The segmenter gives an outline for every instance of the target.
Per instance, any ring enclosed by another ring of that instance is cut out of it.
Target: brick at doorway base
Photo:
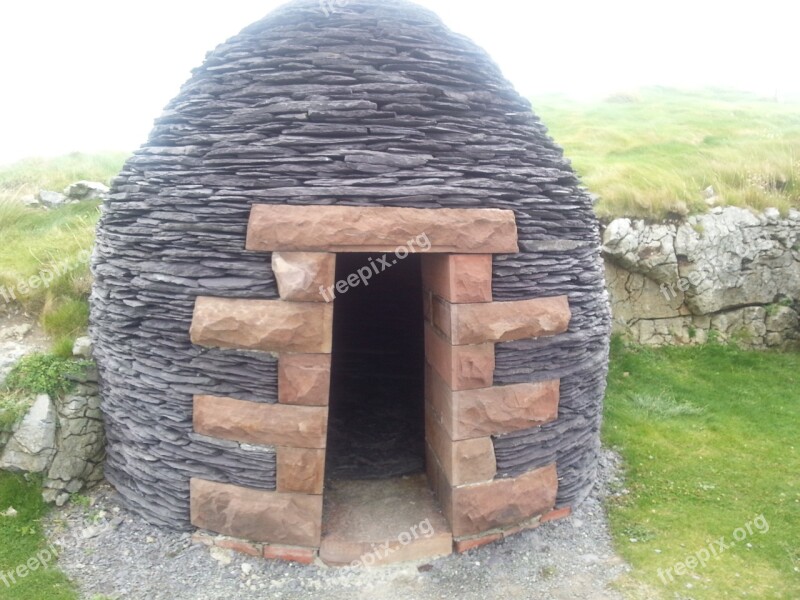
[[[542,516],[540,520],[541,523],[567,518],[570,516],[572,511],[571,507],[567,506],[559,509],[554,510]]]
[[[262,544],[248,542],[248,541],[230,537],[214,535],[202,532],[197,532],[192,535],[192,541],[207,546],[214,546],[225,549],[229,549],[235,552],[259,557],[263,555],[263,551]]]
[[[263,552],[264,559],[276,559],[291,562],[295,562],[307,565],[313,563],[317,555],[317,550],[313,548],[276,545],[264,545]]]
[[[274,559],[305,564],[310,564],[315,561],[317,554],[317,549],[313,548],[268,544],[253,543],[233,537],[216,535],[198,530],[192,536],[192,542],[209,547],[215,546],[221,548],[228,549],[238,553],[269,559]]]
[[[503,537],[502,533],[498,532],[487,535],[474,538],[463,539],[454,541],[454,548],[455,552],[460,554],[481,546],[492,543],[499,540]]]

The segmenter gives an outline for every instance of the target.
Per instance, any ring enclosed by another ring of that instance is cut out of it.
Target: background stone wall
[[[22,418],[0,429],[0,469],[28,473],[42,473],[44,480],[44,500],[62,506],[71,495],[90,487],[103,479],[103,464],[105,457],[105,440],[96,369],[90,368],[78,376],[70,376],[74,381],[74,389],[63,397],[51,397],[46,394],[37,395],[30,408]]]
[[[703,343],[710,338],[754,348],[799,348],[800,341],[800,211],[792,210],[785,219],[774,208],[758,215],[742,208],[714,208],[709,214],[690,217],[685,222],[649,224],[639,220],[616,219],[605,230],[603,248],[615,330],[636,342],[651,345]]]

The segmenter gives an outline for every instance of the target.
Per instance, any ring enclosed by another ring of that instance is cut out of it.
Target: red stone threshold
[[[427,559],[449,555],[453,548],[452,532],[429,486],[425,475],[389,479],[360,481],[332,481],[327,483],[323,512],[323,529],[319,558],[329,566],[362,566],[366,567]]]

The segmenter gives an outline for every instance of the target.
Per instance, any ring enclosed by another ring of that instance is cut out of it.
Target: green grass
[[[0,430],[8,430],[24,416],[32,404],[36,395],[47,394],[53,398],[62,397],[76,385],[67,375],[80,375],[92,364],[88,361],[72,360],[70,351],[67,357],[63,356],[56,352],[49,354],[34,353],[23,357],[11,370],[0,388]]]
[[[533,98],[534,110],[548,126],[552,135],[561,145],[590,190],[602,198],[596,207],[599,216],[606,218],[624,216],[658,218],[706,211],[703,190],[712,185],[723,204],[754,208],[777,207],[785,213],[791,207],[800,207],[800,104],[781,104],[747,94],[727,91],[684,92],[662,88],[647,88],[635,94],[619,95],[597,102],[576,102],[556,95]]]
[[[128,154],[120,152],[105,152],[92,154],[74,153],[54,158],[29,158],[0,168],[0,198],[17,199],[29,194],[34,194],[43,189],[61,192],[70,184],[80,180],[98,181],[107,184],[120,170]]]
[[[31,159],[0,169],[0,251],[0,316],[7,300],[38,316],[45,331],[58,342],[61,351],[85,330],[88,322],[88,297],[91,286],[88,258],[94,242],[94,231],[99,215],[98,202],[88,202],[60,207],[49,211],[26,207],[17,199],[40,189],[62,190],[68,184],[81,179],[109,182],[121,168],[126,155],[109,153],[94,155],[74,154],[50,160]]]
[[[63,396],[74,387],[74,382],[66,377],[70,375],[79,375],[92,363],[88,361],[80,361],[62,358],[53,354],[34,353],[23,357],[12,369],[7,376],[4,384],[12,394],[26,394],[30,395],[47,394],[53,397]]]
[[[10,473],[0,472],[0,513],[12,506],[18,513],[16,517],[8,517],[0,516],[0,571],[6,574],[11,571],[15,572],[15,583],[6,575],[9,582],[9,587],[0,579],[0,598],[7,600],[73,600],[78,597],[73,587],[64,574],[51,564],[46,567],[40,567],[21,578],[17,578],[16,570],[20,565],[24,566],[40,552],[47,550],[48,546],[42,531],[41,519],[48,510],[41,497],[41,482],[35,478],[28,482],[22,476]],[[41,554],[43,559],[47,555]]]
[[[743,351],[713,344],[688,348],[643,349],[625,346],[615,340],[606,404],[605,443],[621,450],[625,462],[628,493],[610,502],[610,518],[617,548],[635,569],[628,589],[647,590],[639,597],[709,600],[724,598],[797,599],[800,593],[800,355]],[[658,575],[723,536],[730,542],[734,531],[763,513],[770,530],[762,535],[753,527],[754,534],[690,573],[665,584]]]
[[[4,390],[0,390],[0,431],[13,425],[23,418],[32,404],[33,399],[29,394]]]

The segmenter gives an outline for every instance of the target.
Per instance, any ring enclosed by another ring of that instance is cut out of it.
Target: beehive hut
[[[147,143],[126,163],[103,210],[93,266],[92,327],[101,377],[108,438],[107,477],[131,509],[165,528],[210,530],[264,555],[342,564],[361,559],[376,542],[392,541],[391,560],[463,550],[567,513],[588,495],[596,473],[610,319],[600,261],[598,227],[587,195],[546,129],[484,51],[417,5],[398,0],[300,1],[288,4],[215,49],[158,119]]]

